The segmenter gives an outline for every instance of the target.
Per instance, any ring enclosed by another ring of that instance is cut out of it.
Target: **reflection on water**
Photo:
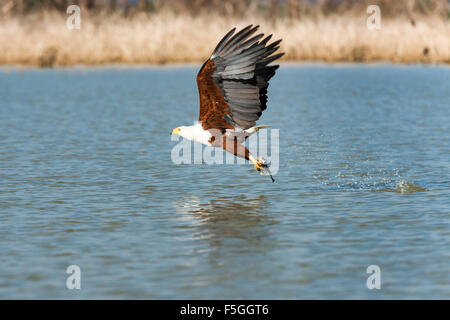
[[[194,299],[272,298],[450,298],[448,263],[450,243],[449,204],[450,72],[448,67],[371,65],[326,66],[322,65],[284,65],[271,82],[269,104],[260,121],[280,131],[280,165],[274,183],[258,174],[251,165],[175,165],[170,160],[173,143],[167,134],[170,129],[198,118],[198,100],[195,82],[196,67],[42,70],[0,72],[0,252],[0,293],[3,298],[186,298]],[[75,292],[66,289],[66,267],[73,264],[81,266],[82,290]],[[382,290],[366,289],[367,265],[379,264],[382,274]]]
[[[196,196],[186,197],[176,202],[175,208],[180,220],[192,220],[193,224],[197,225],[198,231],[197,236],[203,239],[208,239],[212,247],[216,248],[224,245],[227,240],[244,240],[243,247],[256,246],[261,242],[267,232],[265,227],[274,223],[273,219],[268,215],[265,209],[266,205],[266,197],[264,195],[248,199],[244,196],[228,197],[221,197],[203,202]]]

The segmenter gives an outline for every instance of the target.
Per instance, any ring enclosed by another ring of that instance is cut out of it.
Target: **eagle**
[[[264,125],[254,126],[267,106],[267,97],[269,81],[274,75],[279,66],[270,64],[285,54],[283,53],[274,54],[279,48],[281,39],[268,44],[273,35],[265,36],[261,34],[255,34],[259,27],[250,25],[235,33],[236,27],[229,31],[217,45],[209,59],[205,61],[197,75],[197,82],[200,104],[199,121],[191,126],[181,126],[172,130],[171,134],[179,135],[186,139],[214,147],[221,148],[239,157],[251,161],[258,173],[268,172],[273,182],[275,182],[264,160],[260,158],[254,158],[242,143],[251,135],[263,128],[270,127]]]

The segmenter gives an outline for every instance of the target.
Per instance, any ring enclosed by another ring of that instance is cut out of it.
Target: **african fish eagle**
[[[260,26],[249,25],[235,34],[236,27],[228,32],[218,44],[210,57],[202,66],[197,76],[200,104],[199,122],[191,126],[181,126],[172,130],[171,134],[178,134],[184,138],[210,146],[222,148],[238,157],[244,158],[252,162],[256,170],[262,173],[268,169],[264,161],[260,158],[255,159],[242,143],[251,135],[261,129],[269,126],[255,126],[256,122],[266,108],[267,100],[267,91],[270,78],[274,76],[275,72],[279,65],[268,65],[285,53],[272,54],[278,50],[281,39],[268,44],[272,34],[259,41],[265,35],[259,34],[252,36]]]

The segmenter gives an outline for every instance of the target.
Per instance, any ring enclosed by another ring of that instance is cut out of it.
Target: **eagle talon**
[[[268,167],[267,164],[265,164],[259,157],[258,159],[257,157],[256,162],[254,165],[255,169],[259,172],[262,173],[262,169]]]

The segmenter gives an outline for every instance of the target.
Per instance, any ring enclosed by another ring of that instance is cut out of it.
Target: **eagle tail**
[[[260,130],[261,129],[267,128],[272,126],[268,125],[257,125],[259,126],[252,127],[248,129],[245,130],[245,131],[248,135],[248,136]]]

